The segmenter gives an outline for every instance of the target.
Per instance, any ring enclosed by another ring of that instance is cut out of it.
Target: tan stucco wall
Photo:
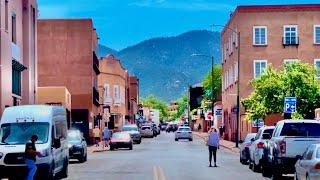
[[[56,103],[61,103],[64,107],[70,111],[71,111],[71,104],[72,100],[71,99],[71,95],[69,91],[64,87],[38,87],[37,90],[37,104]]]

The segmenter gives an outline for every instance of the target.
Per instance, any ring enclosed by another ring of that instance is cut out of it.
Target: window
[[[115,103],[120,103],[120,92],[119,87],[120,86],[116,85],[114,87],[114,95]]]
[[[12,22],[12,42],[16,44],[17,43],[17,39],[16,26],[16,15],[14,14],[12,14],[12,19],[11,17],[12,21],[11,24]]]
[[[267,27],[265,26],[254,26],[253,29],[253,45],[267,45]]]
[[[319,78],[320,78],[320,59],[316,59],[315,58],[314,63],[316,70],[316,77]]]
[[[238,32],[236,27],[235,30],[236,33],[234,33],[235,35],[235,47],[238,47]]]
[[[254,78],[256,78],[260,76],[267,67],[267,60],[254,60]]]
[[[284,59],[284,64],[290,64],[298,62],[298,59]]]
[[[314,44],[320,44],[320,25],[314,25]]]
[[[8,23],[9,19],[9,9],[8,11],[9,7],[8,9],[9,1],[10,0],[5,0],[5,30],[8,31],[9,25],[9,21]]]
[[[311,136],[316,137],[320,137],[320,131],[317,130],[320,128],[320,124],[316,123],[285,123],[283,127],[281,132],[281,136],[307,136],[305,137]]]
[[[105,99],[110,98],[110,85],[108,84],[104,84],[104,97]]]
[[[238,63],[237,61],[234,65],[235,73],[235,81],[238,81]]]
[[[294,25],[287,25],[285,26],[284,27],[284,38],[283,43],[286,45],[294,45],[298,44],[298,26]]]
[[[12,93],[16,95],[21,96],[21,71],[15,68],[13,68],[12,71]]]
[[[313,145],[311,145],[308,149],[307,153],[306,151],[305,159],[307,160],[311,160],[313,156],[314,151],[315,149],[314,150],[315,146]]]

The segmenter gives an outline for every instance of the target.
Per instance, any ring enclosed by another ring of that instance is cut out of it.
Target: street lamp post
[[[237,74],[238,78],[237,76],[238,83],[237,81],[237,114],[236,131],[236,147],[240,146],[239,145],[239,132],[240,114],[240,31],[238,32],[233,29],[228,27],[228,26],[214,24],[211,26],[216,27],[222,27],[227,29],[231,31],[236,34],[237,34],[238,38],[237,37],[238,45],[238,50],[237,69],[238,69]]]
[[[203,54],[193,54],[190,56],[201,56],[209,58],[211,58],[211,102],[212,106],[211,104],[212,118],[212,124],[210,125],[214,125],[214,105],[213,100],[214,102],[214,93],[213,95],[214,89],[213,85],[214,81],[214,71],[213,73],[214,69],[214,56],[211,56]]]

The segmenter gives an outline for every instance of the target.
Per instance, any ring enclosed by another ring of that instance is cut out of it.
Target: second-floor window
[[[267,27],[265,26],[254,26],[253,29],[253,45],[267,45]]]
[[[119,102],[120,100],[120,90],[118,85],[115,85],[114,88],[114,97],[115,101]]]
[[[287,25],[285,26],[284,27],[284,36],[283,43],[286,45],[294,45],[298,44],[298,27],[295,25]]]
[[[12,18],[11,16],[12,20],[11,24],[12,22],[11,26],[12,24],[12,42],[16,44],[17,43],[17,39],[16,26],[16,15],[14,14],[12,14]]]
[[[316,70],[316,77],[319,78],[320,78],[320,59],[316,59],[315,58],[314,63]]]
[[[108,84],[104,84],[104,97],[105,99],[110,98],[110,85]]]
[[[315,25],[314,28],[314,44],[320,44],[320,25]]]
[[[260,76],[264,71],[267,67],[267,60],[254,60],[254,78],[256,78]]]

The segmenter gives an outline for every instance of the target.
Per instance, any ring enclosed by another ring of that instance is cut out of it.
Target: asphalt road
[[[216,180],[236,180],[253,180],[264,179],[261,174],[252,172],[248,167],[240,164],[238,155],[225,149],[218,150],[218,168],[208,167],[208,154],[207,149],[202,139],[195,137],[193,142],[183,141],[175,142],[173,133],[168,134],[164,133],[155,138],[144,139],[140,145],[134,145],[133,150],[122,150],[93,153],[88,154],[88,162],[81,164],[76,162],[71,162],[69,169],[69,175],[68,179],[85,180],[91,179],[92,180],[106,179],[117,180]]]

